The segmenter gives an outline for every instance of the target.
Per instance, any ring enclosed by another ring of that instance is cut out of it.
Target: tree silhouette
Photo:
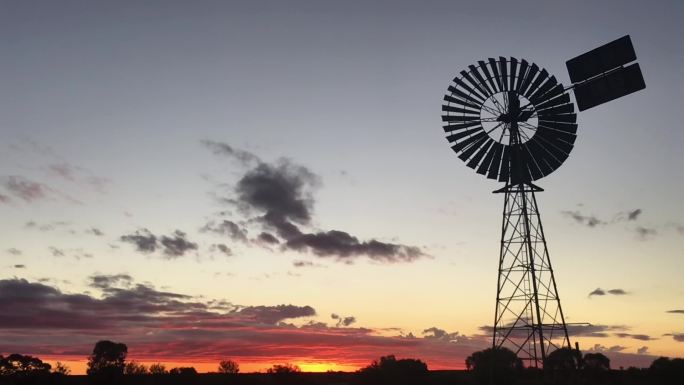
[[[287,363],[285,364],[276,364],[272,366],[273,367],[267,369],[267,373],[272,374],[287,374],[300,373],[301,369],[297,366],[292,364]]]
[[[174,375],[178,375],[186,377],[195,376],[198,374],[195,368],[193,367],[175,367],[175,368],[170,369],[169,374]]]
[[[149,368],[149,374],[156,375],[161,375],[168,374],[168,372],[166,369],[165,365],[164,365],[160,363],[154,363],[156,364],[151,364]]]
[[[379,360],[373,361],[369,366],[362,368],[359,372],[364,382],[376,384],[379,383],[397,384],[412,383],[420,383],[422,378],[429,372],[427,366],[423,361],[416,359],[397,359],[394,355],[382,356]]]
[[[124,374],[127,375],[144,375],[149,373],[148,368],[144,365],[134,361],[129,361],[131,362],[126,363],[124,367]]]
[[[490,382],[496,384],[512,384],[516,382],[522,370],[523,366],[522,362],[515,353],[508,349],[503,348],[490,348],[480,351],[475,352],[466,358],[466,367],[473,372],[473,378],[477,384],[489,384]]]
[[[586,353],[583,358],[582,363],[582,368],[590,370],[610,370],[610,359],[602,353]]]
[[[239,373],[239,365],[237,362],[230,360],[221,360],[218,367],[218,372],[224,374],[235,374]]]
[[[40,375],[49,374],[52,365],[42,362],[39,358],[27,355],[23,355],[14,353],[9,355],[6,357],[0,356],[0,375],[11,376],[19,376]]]
[[[89,357],[87,367],[87,374],[92,377],[97,377],[100,382],[112,380],[123,375],[125,364],[125,360],[127,353],[127,346],[122,343],[117,343],[107,340],[101,340],[96,343],[92,353]]]
[[[53,373],[60,375],[66,376],[70,374],[71,373],[71,369],[67,366],[61,362],[57,361],[55,364],[54,368],[52,370]]]
[[[670,385],[676,385],[681,384],[684,377],[684,359],[680,358],[671,359],[666,357],[661,357],[654,360],[649,368],[649,372],[656,381],[657,384]]]

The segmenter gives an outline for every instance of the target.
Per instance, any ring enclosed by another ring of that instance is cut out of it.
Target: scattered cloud
[[[126,274],[116,274],[114,275],[93,275],[89,277],[89,281],[88,285],[91,287],[101,289],[109,289],[107,288],[122,286],[129,287],[134,279],[130,275]]]
[[[16,264],[12,266],[14,267],[12,268],[19,269],[25,269],[26,267],[26,265],[22,264]]]
[[[32,181],[24,177],[17,175],[6,176],[0,184],[10,193],[16,197],[21,199],[27,202],[31,202],[47,198],[51,193],[53,189],[42,183]]]
[[[651,238],[658,234],[657,230],[653,228],[647,228],[642,226],[638,226],[635,228],[635,232],[638,239],[642,240],[646,240]]]
[[[65,251],[61,249],[51,246],[47,248],[48,249],[52,256],[55,257],[64,257],[65,255]]]
[[[89,234],[91,234],[97,236],[103,236],[104,234],[100,229],[93,227],[92,227],[84,231]]]
[[[337,327],[346,327],[351,325],[355,323],[357,319],[353,316],[341,316],[335,313],[334,313],[330,315],[332,319],[337,321],[336,326]]]
[[[185,233],[177,229],[172,235],[168,236],[162,236],[159,241],[163,249],[163,254],[169,258],[175,258],[183,256],[186,252],[193,251],[199,249],[197,243],[190,242],[186,237]]]
[[[663,335],[664,336],[671,336],[675,341],[680,342],[684,342],[684,334],[680,333],[668,333]]]
[[[633,334],[621,332],[622,333],[615,333],[614,335],[620,338],[630,338],[638,340],[647,341],[653,340],[656,339],[648,335],[642,334]]]
[[[621,352],[628,348],[624,347],[626,346],[616,345],[609,347],[604,346],[600,344],[595,344],[591,349],[590,347],[589,352],[612,353]]]
[[[201,143],[215,154],[228,157],[238,161],[242,164],[246,166],[255,163],[259,163],[260,159],[254,154],[250,152],[239,149],[237,149],[226,143],[209,140],[202,140]]]
[[[595,296],[603,296],[608,294],[613,295],[625,295],[629,294],[628,292],[622,289],[616,289],[604,290],[600,288],[597,288],[588,294],[589,297]]]
[[[637,219],[638,217],[642,212],[642,210],[641,209],[637,209],[632,211],[627,212],[627,220],[632,221]]]
[[[213,221],[209,222],[199,230],[202,232],[210,232],[222,235],[228,236],[231,240],[243,242],[247,242],[247,230],[236,223],[232,221],[228,220],[223,220],[217,223]]]
[[[25,223],[24,227],[29,229],[33,229],[41,231],[53,231],[59,229],[63,229],[68,230],[69,222],[65,221],[55,221],[44,223],[38,223],[30,219],[29,221]]]
[[[580,224],[585,225],[589,227],[595,227],[599,225],[604,225],[608,223],[600,219],[593,215],[586,215],[576,210],[574,211],[562,211],[562,214],[573,219],[576,222]]]
[[[684,310],[678,309],[674,309],[676,310],[670,310],[666,311],[667,313],[676,314],[684,314]]]
[[[210,249],[211,251],[215,251],[217,250],[226,256],[232,256],[233,254],[232,250],[226,245],[224,244],[213,244]]]
[[[646,354],[650,353],[648,351],[649,348],[647,346],[643,346],[637,349],[637,354]]]
[[[12,255],[17,256],[22,255],[22,251],[18,249],[14,248],[10,248],[6,250],[7,253]]]
[[[135,233],[121,236],[120,239],[123,242],[130,243],[134,245],[137,251],[144,253],[149,253],[154,252],[157,248],[157,237],[153,234],[147,229],[143,228],[136,231]]]
[[[257,243],[261,243],[271,245],[278,244],[280,241],[273,235],[267,232],[261,232],[257,238]]]

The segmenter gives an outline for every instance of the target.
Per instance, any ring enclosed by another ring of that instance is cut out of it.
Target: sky
[[[502,186],[471,171],[450,151],[441,126],[441,100],[452,78],[469,65],[490,57],[511,56],[535,62],[567,85],[566,60],[629,33],[648,87],[637,93],[578,114],[579,133],[572,154],[559,170],[536,183],[546,190],[537,195],[566,321],[593,325],[570,333],[584,351],[600,351],[612,358],[612,367],[647,366],[657,356],[684,357],[684,290],[681,285],[684,226],[682,154],[684,134],[678,121],[684,77],[684,47],[676,39],[684,34],[684,6],[678,1],[522,2],[511,8],[506,2],[160,1],[2,1],[0,10],[0,180],[0,354],[19,353],[65,362],[80,374],[96,340],[109,339],[128,344],[129,359],[214,370],[220,359],[233,359],[249,372],[287,361],[308,370],[354,370],[386,354],[423,359],[431,369],[460,369],[467,355],[492,344],[487,329],[493,318],[503,196],[490,192]]]

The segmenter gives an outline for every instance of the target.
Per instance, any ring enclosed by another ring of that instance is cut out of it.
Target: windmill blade
[[[464,130],[460,132],[454,133],[448,136],[447,135],[447,139],[450,143],[455,142],[459,140],[468,136],[476,134],[478,132],[482,131],[482,127],[479,126],[469,130]]]
[[[574,103],[568,103],[553,107],[543,110],[538,111],[538,115],[540,119],[547,120],[554,120],[550,118],[556,115],[563,114],[567,114],[574,113]]]
[[[573,145],[569,143],[564,141],[558,136],[558,132],[551,132],[551,130],[547,130],[539,129],[535,135],[535,137],[539,136],[539,137],[545,144],[549,146],[549,150],[553,152],[557,159],[564,159],[569,154],[572,149]],[[559,155],[553,150],[557,149],[561,152],[563,156]]]
[[[576,123],[576,114],[572,113],[573,114],[558,114],[551,117],[545,118],[547,119],[545,120],[550,120],[558,122],[572,123]],[[545,119],[544,119],[539,118],[540,122]]]
[[[442,117],[442,121],[445,122],[467,122],[476,120],[479,121],[479,116],[471,115],[473,116],[453,115],[443,115]]]
[[[482,99],[482,103],[488,98],[485,91],[481,88],[479,84],[471,77],[469,73],[465,71],[460,72],[464,80],[465,78],[468,82],[470,87],[468,88],[472,93],[475,96]],[[467,87],[466,83],[461,80],[459,80],[461,84],[465,87]]]
[[[486,82],[478,70],[474,65],[469,65],[469,67],[468,67],[471,71],[472,76],[474,76],[477,81],[479,85],[479,89],[481,89],[486,97],[490,97],[493,93],[488,86]]]
[[[499,57],[499,68],[501,75],[501,82],[503,86],[503,90],[506,91],[508,90],[508,75],[507,62],[506,58],[502,57]]]
[[[510,81],[509,90],[515,90],[515,82],[516,78],[518,61],[515,58],[511,57],[510,60]]]
[[[555,168],[553,168],[543,160],[547,159],[545,158],[554,157],[544,147],[540,145],[538,139],[532,138],[531,140],[525,143],[527,147],[531,153],[544,177],[552,172],[553,172]]]
[[[489,166],[487,177],[489,179],[494,179],[494,180],[498,179],[499,171],[503,156],[503,153],[505,146],[499,143],[496,143],[495,148],[495,152],[492,158],[492,160]]]
[[[577,128],[577,124],[565,123],[548,121],[544,121],[543,123],[543,127],[545,128],[552,129],[554,130],[572,134],[576,134]]]
[[[494,78],[498,86],[499,91],[503,91],[504,89],[503,84],[502,86],[501,78],[498,67],[498,64],[494,58],[489,58],[488,61],[493,72],[494,76]]]
[[[539,87],[543,81],[544,81],[548,78],[548,74],[546,70],[544,68],[538,75],[523,95],[527,98],[529,99],[531,94],[535,92]]]
[[[491,147],[494,142],[495,141],[488,137],[484,144],[480,146],[480,148],[470,160],[467,164],[468,167],[475,169],[478,165],[482,159]]]
[[[562,84],[557,84],[556,86],[552,87],[549,91],[537,98],[530,99],[535,106],[541,104],[545,103],[545,102],[563,94],[567,94]]]
[[[486,78],[490,85],[494,93],[498,92],[498,89],[496,84],[490,72],[487,67],[487,64],[483,61],[478,61],[478,63],[480,67],[484,73]]]
[[[530,67],[527,75],[521,87],[518,92],[523,95],[525,95],[531,83],[539,71],[539,67],[535,64],[533,63]]]
[[[451,147],[454,152],[458,153],[465,148],[470,145],[482,138],[483,136],[487,136],[488,135],[484,132],[482,131],[472,136],[468,137],[461,141],[462,142],[457,143]]]
[[[520,68],[515,89],[519,94],[521,86],[527,75],[527,70],[529,66],[529,65],[527,61],[523,59],[520,63]]]
[[[534,103],[539,100],[548,92],[555,86],[558,84],[558,83],[554,76],[550,76],[535,92],[533,92],[529,99]]]
[[[446,105],[442,105],[442,111],[461,113],[468,115],[470,115],[479,116],[479,112],[467,109],[452,106]]]
[[[478,174],[485,175],[487,174],[488,170],[496,151],[497,146],[501,146],[497,141],[493,141],[487,153],[476,171]]]
[[[561,96],[551,98],[544,101],[540,103],[535,105],[535,109],[538,111],[555,106],[561,104],[568,103],[570,102],[570,98],[568,93],[564,93],[560,95]]]
[[[476,151],[480,149],[483,144],[489,139],[488,135],[485,134],[476,141],[471,144],[468,146],[463,151],[459,156],[460,159],[464,161],[468,160]]]
[[[533,181],[541,178],[545,175],[543,173],[537,164],[535,157],[528,145],[529,141],[521,145],[523,151],[526,155],[525,156],[527,162],[527,166]]]
[[[460,123],[448,125],[443,126],[445,132],[449,133],[451,132],[460,130],[475,126],[480,124],[480,122],[478,121],[471,121],[473,122],[461,123]]]
[[[445,95],[443,99],[448,102],[456,104],[473,109],[474,111],[479,113],[480,109],[480,105],[476,104],[460,99],[454,97],[449,95]]]
[[[454,95],[456,95],[465,100],[475,105],[479,106],[483,103],[480,101],[466,93],[453,86],[449,86],[448,91],[452,93]]]
[[[506,182],[509,180],[511,168],[510,161],[510,146],[505,146],[503,150],[503,154],[500,168],[499,173],[499,182]]]

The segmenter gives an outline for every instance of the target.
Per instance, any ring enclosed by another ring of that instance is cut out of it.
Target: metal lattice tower
[[[504,188],[504,204],[500,256],[499,261],[496,305],[493,336],[493,348],[506,347],[513,351],[529,366],[539,367],[548,353],[560,347],[570,347],[570,342],[550,259],[535,195],[540,188],[522,183]]]

